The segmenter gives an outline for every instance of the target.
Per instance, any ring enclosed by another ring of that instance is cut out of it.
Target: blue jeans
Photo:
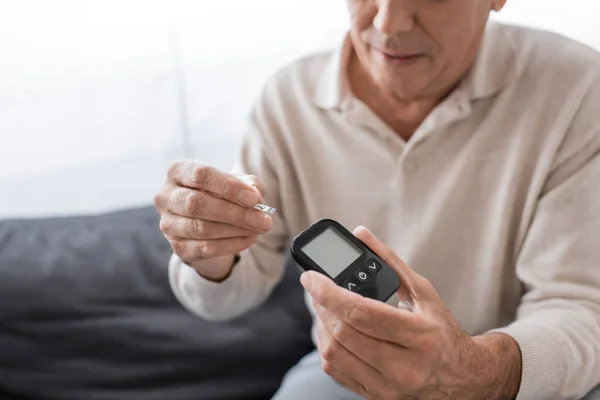
[[[316,350],[306,356],[294,367],[287,373],[280,388],[271,400],[365,400],[351,391],[340,386],[321,370],[319,356]],[[587,395],[583,400],[600,400],[600,386]]]

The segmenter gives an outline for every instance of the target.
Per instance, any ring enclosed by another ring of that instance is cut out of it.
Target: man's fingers
[[[254,189],[252,185],[233,175],[219,170],[213,166],[205,163],[193,160],[177,161],[170,169],[168,175],[169,180],[177,185],[209,192],[229,201],[247,207],[252,207],[259,202],[261,195]]]
[[[255,235],[250,237],[234,238],[211,240],[198,240],[176,239],[171,239],[170,243],[175,253],[182,259],[188,261],[198,261],[206,259],[214,258],[225,255],[236,254],[246,249],[255,243],[257,239]]]
[[[425,326],[422,315],[399,309],[376,300],[364,297],[339,286],[329,278],[324,275],[314,271],[303,272],[301,279],[302,284],[312,297],[316,304],[326,308],[345,324],[373,338],[394,343],[406,347],[414,347],[419,341],[419,334]]]
[[[388,264],[398,274],[400,281],[399,295],[404,299],[411,303],[415,306],[419,306],[419,297],[425,289],[421,290],[421,285],[422,278],[409,267],[404,262],[398,255],[386,246],[369,230],[363,226],[359,226],[352,233],[365,244]]]
[[[166,237],[196,240],[209,240],[239,237],[245,237],[256,236],[255,230],[241,228],[236,226],[218,222],[178,216],[173,214],[167,213],[162,216],[160,222],[160,228]]]
[[[254,175],[245,175],[247,176],[242,176],[239,178],[249,185],[255,188],[260,193],[260,197],[258,202],[262,203],[263,199],[266,194],[266,189],[260,180]]]
[[[267,232],[272,226],[272,221],[271,217],[258,210],[246,208],[223,199],[205,191],[201,191],[180,187],[174,187],[169,192],[164,195],[168,197],[166,201],[167,207],[167,211],[180,216],[189,218],[200,219],[234,225],[241,228],[255,230],[258,232]]]
[[[386,246],[369,230],[363,226],[358,226],[353,232],[353,234],[370,248],[395,270],[400,277],[411,280],[414,273],[397,255]]]
[[[380,340],[364,334],[341,321],[332,313],[324,307],[317,305],[316,310],[319,323],[324,331],[318,331],[321,355],[332,363],[334,367],[338,366],[347,368],[353,373],[349,374],[370,387],[380,385],[383,379],[394,379],[390,374],[399,360],[405,360],[409,358],[409,352],[398,344]],[[353,366],[348,365],[350,362]]]
[[[346,388],[364,397],[367,397],[367,391],[364,385],[358,382],[356,378],[364,374],[357,373],[363,362],[343,349],[332,351],[334,340],[329,334],[321,322],[317,318],[318,347],[321,365],[321,369],[335,381],[338,385]],[[341,373],[342,369],[346,373]]]

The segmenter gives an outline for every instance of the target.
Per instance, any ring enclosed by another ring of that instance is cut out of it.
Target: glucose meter
[[[367,246],[339,223],[330,219],[324,219],[315,223],[295,237],[291,244],[291,253],[295,261],[305,270],[313,270],[328,276],[340,286],[364,296],[385,302],[399,289],[400,281],[395,271]]]

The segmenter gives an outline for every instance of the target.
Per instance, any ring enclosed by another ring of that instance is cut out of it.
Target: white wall
[[[233,160],[247,110],[263,82],[275,69],[301,55],[328,46],[344,29],[347,17],[338,11],[343,4],[331,2],[332,7],[323,7],[322,0],[230,0],[226,1],[118,0],[89,0],[15,1],[0,0],[0,217],[50,215],[94,212],[149,203],[163,181],[167,167],[175,159],[193,155],[228,169]],[[305,36],[298,35],[308,17],[317,27]],[[318,8],[323,12],[313,19]]]
[[[176,158],[191,156],[205,159],[227,169],[231,165],[239,136],[243,130],[245,113],[265,79],[281,65],[305,54],[331,46],[339,40],[347,25],[344,0],[234,0],[220,1],[198,0],[37,0],[22,1],[0,0],[0,217],[88,213],[149,203],[162,182],[166,168]],[[511,0],[498,19],[555,30],[583,41],[600,49],[600,26],[596,24],[600,2],[588,0]]]
[[[496,19],[507,22],[529,25],[538,28],[555,31],[583,42],[600,50],[600,25],[597,21],[600,17],[600,2],[595,0],[508,0],[505,9],[497,15]]]

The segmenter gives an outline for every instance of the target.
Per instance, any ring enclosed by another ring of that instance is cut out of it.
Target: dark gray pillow
[[[152,207],[97,216],[40,220],[0,221],[0,397],[12,398],[94,400],[129,399],[267,399],[277,388],[284,373],[313,347],[310,338],[310,317],[303,302],[298,268],[290,260],[284,279],[264,306],[238,319],[225,323],[209,323],[187,312],[175,299],[168,285],[167,266],[171,250],[158,229],[158,216]]]

